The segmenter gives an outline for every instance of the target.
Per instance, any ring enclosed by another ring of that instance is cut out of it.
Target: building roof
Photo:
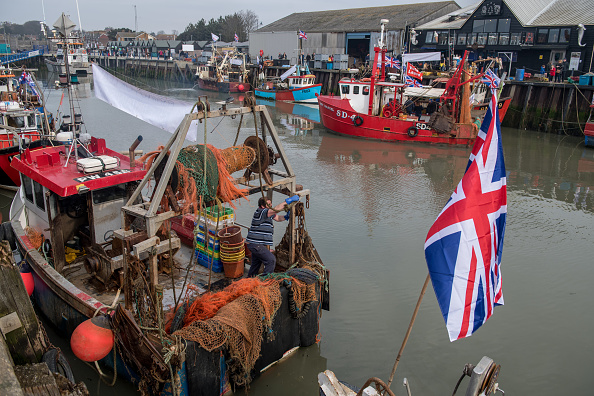
[[[310,12],[294,13],[256,30],[258,32],[289,31],[296,31],[301,30],[307,33],[332,32],[358,32],[379,31],[380,19],[388,19],[389,23],[386,26],[388,30],[402,30],[407,24],[422,23],[440,16],[447,12],[460,8],[456,1],[442,1],[440,2],[426,2],[422,4],[410,4],[337,10]]]
[[[451,12],[441,17],[435,19],[427,23],[418,26],[414,29],[421,30],[429,29],[434,30],[438,30],[457,29],[461,28],[482,2],[479,2],[460,9],[452,12]]]
[[[586,0],[504,0],[504,2],[523,26],[574,26],[579,24],[590,25],[594,24],[594,5],[592,1]]]

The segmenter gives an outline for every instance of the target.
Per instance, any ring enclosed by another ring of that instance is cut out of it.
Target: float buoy
[[[360,116],[355,116],[353,119],[353,124],[358,127],[362,125],[363,123],[363,118]]]
[[[243,84],[239,84],[238,86],[238,90],[240,91],[244,91],[244,86]]]
[[[107,356],[113,347],[114,341],[114,335],[106,316],[96,316],[81,323],[74,331],[71,337],[70,343],[73,353],[80,359],[87,362],[91,362],[99,360]]]
[[[34,290],[34,281],[31,269],[27,263],[24,263],[21,268],[20,270],[20,274],[26,289],[28,296],[31,296]]]

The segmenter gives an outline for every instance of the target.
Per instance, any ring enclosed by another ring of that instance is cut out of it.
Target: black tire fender
[[[362,125],[363,123],[363,118],[360,116],[355,116],[353,119],[353,124],[358,127]]]
[[[68,379],[71,383],[76,384],[75,379],[69,364],[66,358],[62,352],[55,348],[51,348],[42,356],[42,361],[45,362],[52,373],[56,373],[61,375]]]
[[[416,126],[411,126],[407,131],[407,135],[410,137],[416,137],[418,134],[418,128],[414,127]]]

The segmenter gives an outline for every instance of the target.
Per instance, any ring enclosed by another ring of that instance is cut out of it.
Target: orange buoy
[[[238,86],[238,90],[240,91],[244,91],[244,86],[243,84],[239,84]]]
[[[26,289],[28,296],[31,296],[34,290],[34,281],[31,269],[28,263],[24,262],[21,267],[20,270],[20,274]]]
[[[20,274],[26,289],[28,296],[31,296],[34,290],[34,281],[33,276],[31,272],[21,272]]]
[[[80,359],[84,361],[91,362],[99,360],[107,356],[113,347],[114,341],[114,337],[107,316],[96,316],[81,323],[73,332],[70,342],[73,353]]]

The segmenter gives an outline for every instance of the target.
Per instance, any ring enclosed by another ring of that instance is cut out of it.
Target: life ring
[[[353,119],[353,124],[358,127],[362,125],[363,123],[363,118],[360,116],[355,116]]]
[[[360,80],[363,82],[370,82],[371,80],[371,78],[364,78]]]
[[[411,126],[407,131],[407,135],[412,138],[416,137],[418,134],[418,128]]]
[[[74,50],[69,50],[70,55],[71,54],[74,54]]]

